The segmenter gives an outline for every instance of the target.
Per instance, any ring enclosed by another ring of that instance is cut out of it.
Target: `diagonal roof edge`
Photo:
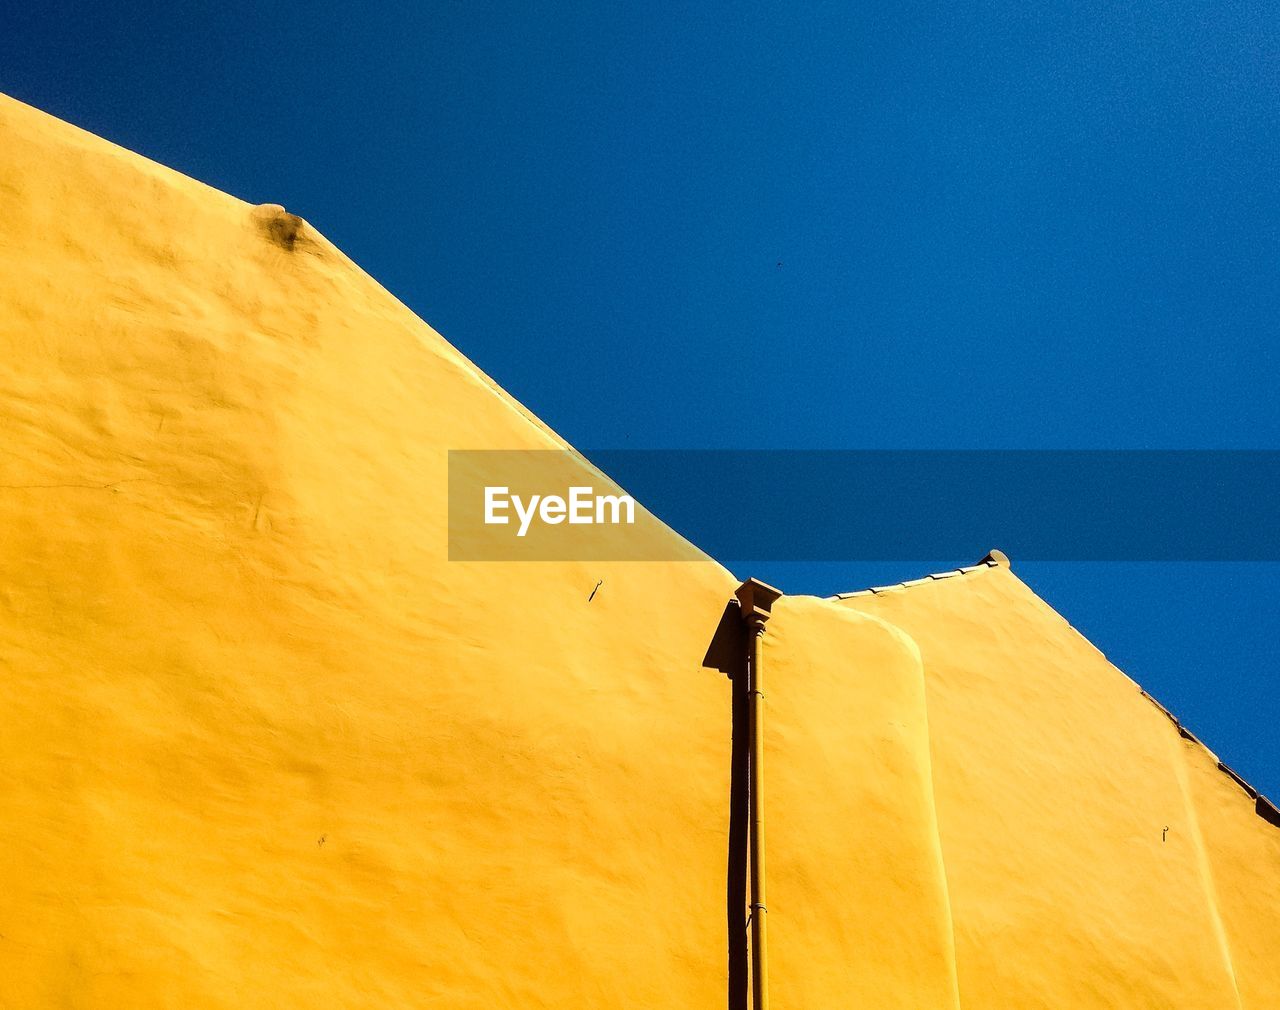
[[[1280,827],[1280,809],[1231,767],[1221,760],[1213,750],[1183,724],[1180,719],[1176,716],[1145,689],[1140,689],[1140,694],[1163,714],[1178,732],[1180,737],[1202,748],[1215,763],[1217,770],[1232,780],[1255,804],[1255,813],[1273,825]]]
[[[1272,825],[1280,828],[1280,808],[1249,783],[1233,769],[1220,759],[1217,754],[1152,695],[1138,685],[1141,696],[1146,699],[1163,714],[1183,738],[1200,747],[1213,759],[1218,771],[1230,778],[1255,803],[1255,813]],[[899,583],[836,594],[826,599],[843,600],[902,591],[935,581],[957,577],[993,567],[1011,567],[1008,557],[1002,551],[992,550],[978,564],[933,574]]]
[[[894,584],[835,594],[827,599],[841,600],[870,595],[876,595],[905,589],[939,580],[955,577],[992,567],[1011,567],[1009,560],[1003,552],[997,549],[991,551],[977,564],[947,571],[936,573]]]

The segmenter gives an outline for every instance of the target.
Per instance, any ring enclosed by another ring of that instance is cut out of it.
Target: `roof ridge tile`
[[[994,551],[977,564],[931,574],[897,583],[858,590],[834,594],[827,599],[841,600],[870,595],[879,595],[892,591],[915,587],[926,583],[950,578],[989,568],[999,567],[1009,564],[1002,553],[998,560],[994,555],[999,552]]]

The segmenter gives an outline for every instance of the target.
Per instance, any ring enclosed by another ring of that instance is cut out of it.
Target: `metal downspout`
[[[748,635],[746,688],[749,702],[749,729],[751,741],[748,781],[749,801],[751,965],[753,1010],[768,1010],[767,923],[763,789],[764,751],[764,684],[761,645],[772,604],[782,595],[779,590],[750,578],[736,592]]]

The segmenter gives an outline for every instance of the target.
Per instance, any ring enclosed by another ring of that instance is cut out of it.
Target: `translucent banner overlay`
[[[976,556],[996,546],[1016,560],[1135,561],[1280,561],[1280,451],[891,451],[601,450],[589,452],[450,452],[450,558],[458,560],[689,560],[702,557],[690,544],[714,558],[786,561],[887,561]],[[635,522],[614,522],[608,499],[626,495],[635,500]]]

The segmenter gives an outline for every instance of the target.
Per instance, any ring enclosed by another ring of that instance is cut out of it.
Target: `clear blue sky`
[[[575,445],[650,448],[1279,448],[1280,9],[1263,3],[897,5],[708,3],[701,5],[393,3],[374,10],[323,1],[287,10],[272,4],[9,5],[0,24],[0,90],[253,202],[279,202],[308,219]],[[1262,790],[1280,795],[1277,564],[1017,564],[1020,575]],[[972,556],[890,565],[764,565],[752,571],[794,592],[833,592],[976,560],[990,545],[973,544]]]

